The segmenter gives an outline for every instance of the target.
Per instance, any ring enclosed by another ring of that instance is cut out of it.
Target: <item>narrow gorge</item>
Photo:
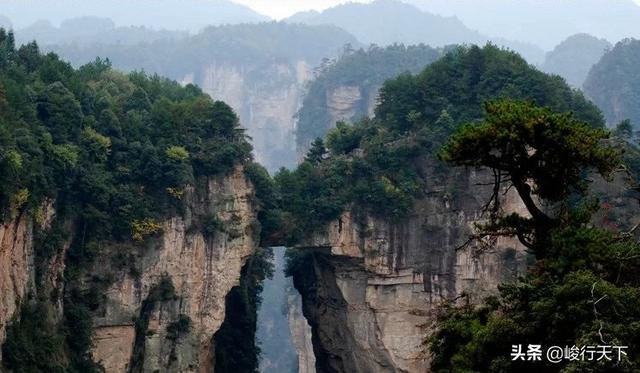
[[[640,151],[628,121],[608,132],[601,110],[558,76],[542,73],[516,53],[490,44],[438,48],[398,45],[363,48],[345,31],[332,27],[277,23],[212,27],[177,39],[157,39],[135,54],[129,45],[104,46],[114,59],[97,59],[90,48],[81,53],[70,45],[48,46],[74,58],[71,64],[53,53],[43,54],[35,42],[17,46],[12,32],[0,31],[0,372],[411,373],[438,371],[517,371],[524,366],[508,359],[508,348],[520,338],[556,338],[569,343],[603,337],[636,343],[636,304],[625,303],[636,295],[636,221],[640,215],[637,179],[640,174]],[[566,308],[578,310],[575,328],[556,328],[549,320],[568,322]],[[186,58],[178,63],[160,53],[177,47]],[[581,369],[569,363],[550,368]],[[534,327],[521,325],[531,316]],[[636,368],[632,360],[623,372]]]

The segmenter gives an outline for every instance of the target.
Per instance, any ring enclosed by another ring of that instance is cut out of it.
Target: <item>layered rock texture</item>
[[[93,355],[110,372],[126,371],[133,364],[139,364],[143,371],[208,372],[213,370],[212,338],[225,318],[225,295],[238,283],[242,266],[256,247],[256,212],[252,202],[253,190],[240,168],[228,177],[208,180],[204,188],[195,188],[187,191],[187,210],[184,216],[168,219],[163,224],[162,235],[137,258],[139,276],[127,273],[112,284],[106,294],[107,300],[104,307],[94,319],[96,330]],[[225,228],[211,236],[206,236],[196,227],[202,217],[213,214],[222,222]],[[151,292],[163,281],[172,283],[175,294],[159,299],[152,308]],[[175,331],[180,319],[189,320],[187,329]],[[145,320],[148,327],[136,329],[135,320]],[[138,350],[138,356],[132,355],[134,349]]]
[[[330,117],[330,126],[339,121],[351,121],[363,113],[368,117],[374,116],[374,110],[379,87],[366,92],[358,86],[341,86],[327,91],[327,106]]]
[[[18,309],[21,301],[26,297],[27,291],[33,286],[33,224],[26,216],[20,215],[10,221],[2,223],[0,227],[0,292],[1,296],[0,301],[0,345],[4,342],[7,326]]]
[[[301,297],[297,290],[292,287],[287,287],[287,318],[292,341],[298,357],[298,373],[316,373],[316,361],[313,348],[312,339],[312,330],[303,314]]]
[[[489,199],[488,174],[460,170],[443,178],[428,178],[424,197],[416,202],[412,213],[405,221],[397,222],[352,210],[313,235],[301,246],[313,253],[306,260],[305,270],[294,274],[295,285],[302,292],[304,312],[312,327],[315,353],[319,372],[424,372],[429,370],[430,358],[424,342],[433,325],[436,306],[445,300],[461,299],[476,302],[495,290],[498,284],[512,279],[526,268],[526,254],[522,245],[514,239],[499,239],[489,243],[468,242],[476,223],[484,221],[483,207]],[[509,191],[502,199],[502,212],[526,214],[515,192]]]
[[[119,244],[108,244],[87,273],[86,278],[108,278],[112,280],[98,309],[93,313],[93,358],[109,372],[141,371],[146,372],[212,372],[214,364],[213,349],[213,337],[225,318],[225,299],[231,288],[237,286],[245,260],[255,252],[259,228],[253,187],[244,174],[242,167],[237,167],[231,174],[209,179],[194,187],[188,188],[183,197],[186,207],[183,214],[165,219],[160,234],[147,240],[123,266],[115,266],[112,260],[119,250],[125,249]],[[43,265],[43,284],[46,289],[35,288],[34,239],[36,224],[46,228],[53,218],[52,204],[46,204],[37,223],[25,215],[20,215],[0,226],[0,288],[2,295],[0,306],[0,335],[4,340],[5,328],[30,293],[49,294],[56,286],[63,295],[62,280],[65,264],[65,248]],[[221,223],[217,232],[205,234],[202,226],[204,218],[212,216]],[[59,318],[63,311],[61,296],[51,300]],[[73,232],[73,225],[67,225],[66,230]]]
[[[326,120],[314,124],[316,128],[313,129],[320,138],[324,137],[329,130],[335,127],[337,122],[352,122],[367,117],[371,118],[375,115],[374,111],[377,101],[380,86],[370,87],[365,88],[358,85],[339,85],[335,87],[327,88],[324,92],[323,104],[320,108],[326,115]],[[301,128],[298,132],[298,137],[296,141],[296,156],[299,161],[303,160],[309,149],[314,138],[303,132],[310,130],[307,128]],[[309,120],[307,117],[303,120]]]
[[[312,65],[304,60],[290,61],[267,64],[240,64],[215,63],[205,66],[196,74],[189,74],[182,79],[182,83],[196,83],[213,98],[227,103],[236,111],[248,134],[252,139],[256,160],[272,171],[282,166],[295,167],[295,140],[294,133],[296,122],[295,116],[301,105],[305,85],[312,77]]]
[[[42,280],[43,285],[42,289],[35,289],[35,269],[34,252],[35,232],[36,228],[43,229],[49,228],[55,215],[52,201],[46,200],[40,207],[37,222],[25,214],[17,211],[13,211],[11,218],[0,224],[0,292],[1,296],[0,301],[0,346],[5,340],[7,327],[19,311],[21,303],[28,298],[30,294],[39,291],[43,293],[49,292],[55,288],[61,288],[62,274],[64,270],[64,254],[68,245],[67,243],[61,252],[42,265],[47,268],[46,275]],[[62,306],[61,297],[50,297],[54,307],[59,311]],[[0,363],[2,360],[2,353],[0,349]]]

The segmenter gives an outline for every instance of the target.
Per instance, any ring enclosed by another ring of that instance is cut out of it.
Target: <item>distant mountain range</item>
[[[536,44],[546,50],[550,50],[567,37],[579,33],[586,33],[615,42],[627,37],[640,37],[640,6],[632,0],[405,0],[425,11],[445,16],[455,15],[467,26],[489,36],[498,36],[512,40],[517,40]]]
[[[588,34],[577,34],[568,38],[558,45],[551,51],[546,54],[545,62],[539,67],[545,72],[559,75],[565,78],[570,85],[575,88],[581,88],[590,70],[612,46],[607,40],[597,38]]]
[[[468,28],[459,20],[454,17],[443,17],[424,12],[411,5],[392,0],[380,0],[370,3],[349,3],[330,8],[322,12],[307,12],[299,13],[285,20],[287,22],[295,22],[309,24],[333,24],[348,31],[365,44],[387,45],[400,42],[408,44],[416,44],[423,43],[433,46],[441,46],[466,42],[471,43],[482,43],[487,39],[479,33]]]
[[[123,26],[117,27],[111,19],[91,16],[80,17],[63,21],[58,27],[45,20],[38,21],[27,27],[16,30],[16,41],[21,44],[35,40],[42,46],[53,45],[64,45],[85,46],[89,47],[96,44],[105,45],[130,45],[153,42],[159,40],[175,40],[185,38],[191,34],[185,31],[156,30],[142,26]]]
[[[212,25],[247,23],[270,21],[269,17],[259,14],[248,7],[225,0],[138,0],[134,1],[124,0],[31,0],[27,1],[17,0],[3,0],[0,13],[5,16],[10,18],[16,28],[23,28],[41,20],[47,20],[56,26],[67,19],[90,16],[109,18],[118,26],[145,26],[157,29],[182,30],[197,31],[207,26]]]
[[[640,38],[640,7],[632,0],[399,0],[377,0],[370,3],[350,3],[330,8],[322,12],[310,11],[295,14],[284,21],[311,24],[333,24],[347,30],[365,44],[371,43],[387,45],[397,42],[408,44],[424,43],[435,47],[455,43],[483,43],[489,40],[516,50],[533,63],[542,63],[545,51],[549,51],[571,35],[586,33],[615,42],[627,37]],[[144,26],[156,29],[177,30],[195,32],[210,25],[266,22],[272,19],[247,7],[228,0],[58,0],[54,2],[47,0],[3,0],[0,16],[0,25],[23,29],[45,19],[51,24],[37,23],[36,27],[46,31],[48,27],[60,26],[66,19],[90,16],[112,19],[115,26]]]
[[[512,41],[502,37],[489,37],[468,27],[464,23],[454,16],[445,17],[422,11],[415,6],[394,0],[378,0],[370,3],[350,3],[330,8],[322,12],[311,11],[298,13],[285,20],[285,22],[312,24],[332,24],[342,28],[351,33],[364,44],[375,44],[383,46],[399,43],[410,45],[423,43],[435,47],[456,44],[483,44],[490,40],[496,44],[510,48],[520,53],[531,63],[538,64],[544,60],[544,51],[534,44]]]

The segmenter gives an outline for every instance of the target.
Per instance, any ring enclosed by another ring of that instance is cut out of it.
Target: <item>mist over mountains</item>
[[[637,5],[627,0],[129,0],[0,0],[0,349],[0,372],[151,372],[282,373],[521,372],[640,371],[640,238],[640,42],[637,38]],[[543,361],[529,344],[528,359],[508,358],[524,342],[565,346],[563,361]],[[572,359],[577,348],[604,347],[601,358]],[[283,21],[274,21],[235,1],[260,9],[278,19],[298,9],[331,9],[298,13]]]
[[[5,16],[1,15],[0,16],[0,27],[7,28],[12,28],[12,23],[10,19]]]
[[[20,45],[35,40],[42,46],[53,45],[96,46],[96,44],[131,45],[153,42],[159,40],[175,40],[184,38],[190,35],[189,31],[167,30],[157,30],[143,26],[117,26],[112,19],[92,16],[83,16],[62,21],[59,27],[46,20],[41,20],[16,31],[16,40]]]
[[[211,25],[261,22],[270,20],[269,17],[259,14],[248,7],[225,0],[138,0],[134,1],[118,0],[58,0],[54,1],[42,0],[23,1],[19,0],[4,0],[0,13],[10,18],[15,28],[22,28],[41,20],[47,20],[53,24],[57,25],[68,19],[89,16],[95,16],[112,19],[114,23],[120,26],[145,26],[160,29],[167,29],[197,31],[204,27]]]
[[[550,51],[563,40],[575,34],[587,33],[614,43],[626,37],[640,37],[640,7],[631,0],[483,0],[481,7],[476,0],[378,0],[368,3],[347,3],[318,12],[313,10],[297,13],[283,21],[290,23],[331,24],[343,28],[364,44],[390,45],[394,43],[415,44],[423,43],[435,47],[458,43],[481,44],[490,41],[517,51],[533,64],[542,64],[544,53]],[[207,26],[271,21],[269,17],[262,15],[248,7],[225,0],[144,0],[128,3],[121,0],[91,1],[64,0],[53,2],[35,0],[30,2],[6,1],[0,12],[0,23],[22,31],[19,40],[36,39],[44,44],[59,44],[90,39],[96,34],[110,33],[106,43],[126,43],[180,37],[179,33],[155,34],[138,27],[196,32]],[[74,21],[70,23],[69,19],[85,17],[109,18],[111,23]],[[117,29],[130,26],[136,28]]]
[[[409,44],[416,44],[423,43],[434,46],[440,46],[465,42],[472,43],[480,43],[487,39],[480,34],[468,28],[455,17],[443,17],[423,12],[411,5],[392,0],[379,0],[369,4],[351,3],[330,8],[322,12],[306,12],[294,15],[284,21],[293,23],[318,24],[333,24],[348,31],[365,44],[373,44],[386,45],[401,42]]]
[[[632,0],[465,0],[406,0],[423,10],[445,16],[454,15],[469,27],[490,36],[498,36],[513,40],[533,43],[549,51],[561,41],[574,34],[586,33],[615,42],[627,37],[640,37],[640,7]]]
[[[491,38],[466,26],[463,22],[454,16],[445,17],[422,11],[412,5],[393,0],[378,0],[368,4],[356,3],[350,3],[330,8],[322,12],[311,11],[298,13],[284,21],[289,22],[312,24],[333,24],[348,31],[365,44],[390,45],[396,43],[403,43],[409,45],[422,43],[436,47],[454,44],[483,44],[489,41],[513,49],[521,54],[532,63],[540,63],[544,57],[544,52],[534,44],[508,40],[500,36]]]
[[[610,38],[571,33],[587,22],[604,3],[598,0],[588,0],[583,10],[571,0],[558,1],[558,9],[571,6],[576,15],[571,22],[561,22],[563,16],[545,0],[538,8],[530,1],[487,0],[481,8],[465,0],[445,2],[439,0],[419,1],[378,0],[368,3],[346,3],[321,12],[308,11],[295,14],[280,22],[274,22],[244,6],[221,0],[145,0],[125,5],[119,0],[79,2],[72,0],[56,1],[56,7],[41,0],[34,0],[36,5],[10,1],[1,11],[0,24],[13,25],[17,44],[25,44],[35,39],[42,50],[55,52],[75,66],[94,61],[96,57],[108,58],[116,69],[127,71],[140,70],[169,77],[183,83],[196,83],[208,94],[231,104],[252,137],[258,159],[272,171],[282,165],[293,166],[296,156],[294,132],[300,118],[297,114],[304,97],[309,94],[307,83],[317,77],[323,63],[341,58],[343,47],[358,49],[376,45],[384,48],[395,44],[422,45],[438,48],[459,44],[484,44],[488,42],[515,51],[545,72],[559,75],[575,88],[580,88],[588,73],[619,35],[632,37],[636,26],[628,26],[628,35],[615,24],[606,33]],[[622,12],[621,21],[623,25],[634,19],[639,8],[632,1],[613,1],[603,14]],[[558,42],[552,44],[546,36],[550,31],[542,26],[528,29],[523,35],[517,30],[530,22],[521,20],[528,7],[536,8],[530,12],[531,22],[545,26],[549,23]],[[354,87],[346,85],[333,92],[348,102],[360,102]],[[486,20],[496,16],[489,14],[481,22],[476,18],[493,8],[502,15],[495,23],[504,26],[492,29]],[[359,92],[370,98],[362,102],[374,103],[376,88],[368,92]],[[595,23],[594,34],[604,34],[600,23]]]
[[[569,84],[577,88],[581,88],[590,70],[612,46],[607,40],[597,38],[588,34],[575,34],[559,44],[551,51],[546,54],[545,62],[541,66],[542,70],[549,73],[559,75],[565,78]]]

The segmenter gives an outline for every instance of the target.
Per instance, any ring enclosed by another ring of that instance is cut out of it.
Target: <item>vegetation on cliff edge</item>
[[[542,370],[552,372],[636,372],[640,366],[640,355],[636,352],[640,346],[640,283],[636,274],[640,268],[640,244],[632,233],[617,230],[612,227],[601,228],[593,225],[592,215],[599,207],[597,202],[586,196],[587,176],[595,172],[607,177],[621,165],[620,147],[610,140],[607,131],[592,128],[568,114],[559,114],[521,102],[488,103],[486,120],[480,124],[461,127],[444,146],[441,157],[452,164],[492,169],[496,174],[496,192],[502,186],[515,188],[531,216],[511,215],[493,217],[489,223],[478,228],[476,240],[515,235],[536,257],[537,261],[524,277],[514,283],[502,285],[498,295],[489,298],[480,306],[464,303],[464,293],[461,300],[441,305],[437,325],[437,332],[428,339],[433,358],[432,369],[439,372],[538,372]],[[583,358],[579,351],[586,346],[626,346],[625,354],[619,361],[617,353],[606,358],[590,359],[588,353]],[[513,346],[521,346],[526,355],[529,344],[542,345],[540,361],[529,361],[512,357]],[[566,355],[560,361],[552,362],[546,357],[547,348],[559,345],[567,353],[573,345],[579,349],[574,358]],[[499,209],[495,194],[489,209]]]
[[[340,123],[322,140],[315,141],[305,160],[295,171],[281,170],[275,177],[282,210],[279,215],[284,232],[290,242],[294,242],[324,225],[351,207],[356,211],[398,220],[410,214],[414,199],[425,193],[424,183],[427,178],[435,179],[449,172],[444,164],[437,162],[435,155],[448,136],[456,129],[458,123],[480,121],[484,115],[484,104],[487,100],[505,98],[528,100],[557,112],[571,111],[576,118],[596,128],[604,125],[602,116],[597,108],[583,97],[579,91],[572,90],[560,77],[547,75],[530,66],[517,54],[489,44],[484,47],[457,47],[416,75],[405,74],[385,82],[380,91],[380,100],[373,119],[364,119],[353,124]],[[427,159],[436,166],[424,171],[420,165]]]
[[[45,201],[54,201],[56,214],[50,227],[37,230],[35,253],[37,292],[24,302],[20,320],[8,329],[8,337],[3,349],[3,365],[16,372],[43,371],[94,371],[99,367],[91,361],[91,313],[99,308],[114,273],[126,269],[135,275],[134,254],[161,230],[160,222],[171,214],[182,214],[186,187],[210,176],[230,173],[237,165],[250,164],[251,148],[234,112],[224,103],[214,101],[193,84],[183,87],[172,81],[135,72],[126,75],[112,70],[108,61],[97,60],[76,70],[53,54],[41,54],[37,45],[32,43],[16,48],[13,34],[0,29],[0,209],[0,220],[6,222],[28,213],[40,226],[46,223],[42,206]],[[64,286],[43,280],[49,259],[61,254],[64,245],[69,245],[65,260]],[[124,264],[107,268],[107,274],[90,273],[94,259],[104,253],[117,251],[111,262]],[[60,298],[64,302],[64,314],[59,324],[51,309],[39,320],[30,317]]]

